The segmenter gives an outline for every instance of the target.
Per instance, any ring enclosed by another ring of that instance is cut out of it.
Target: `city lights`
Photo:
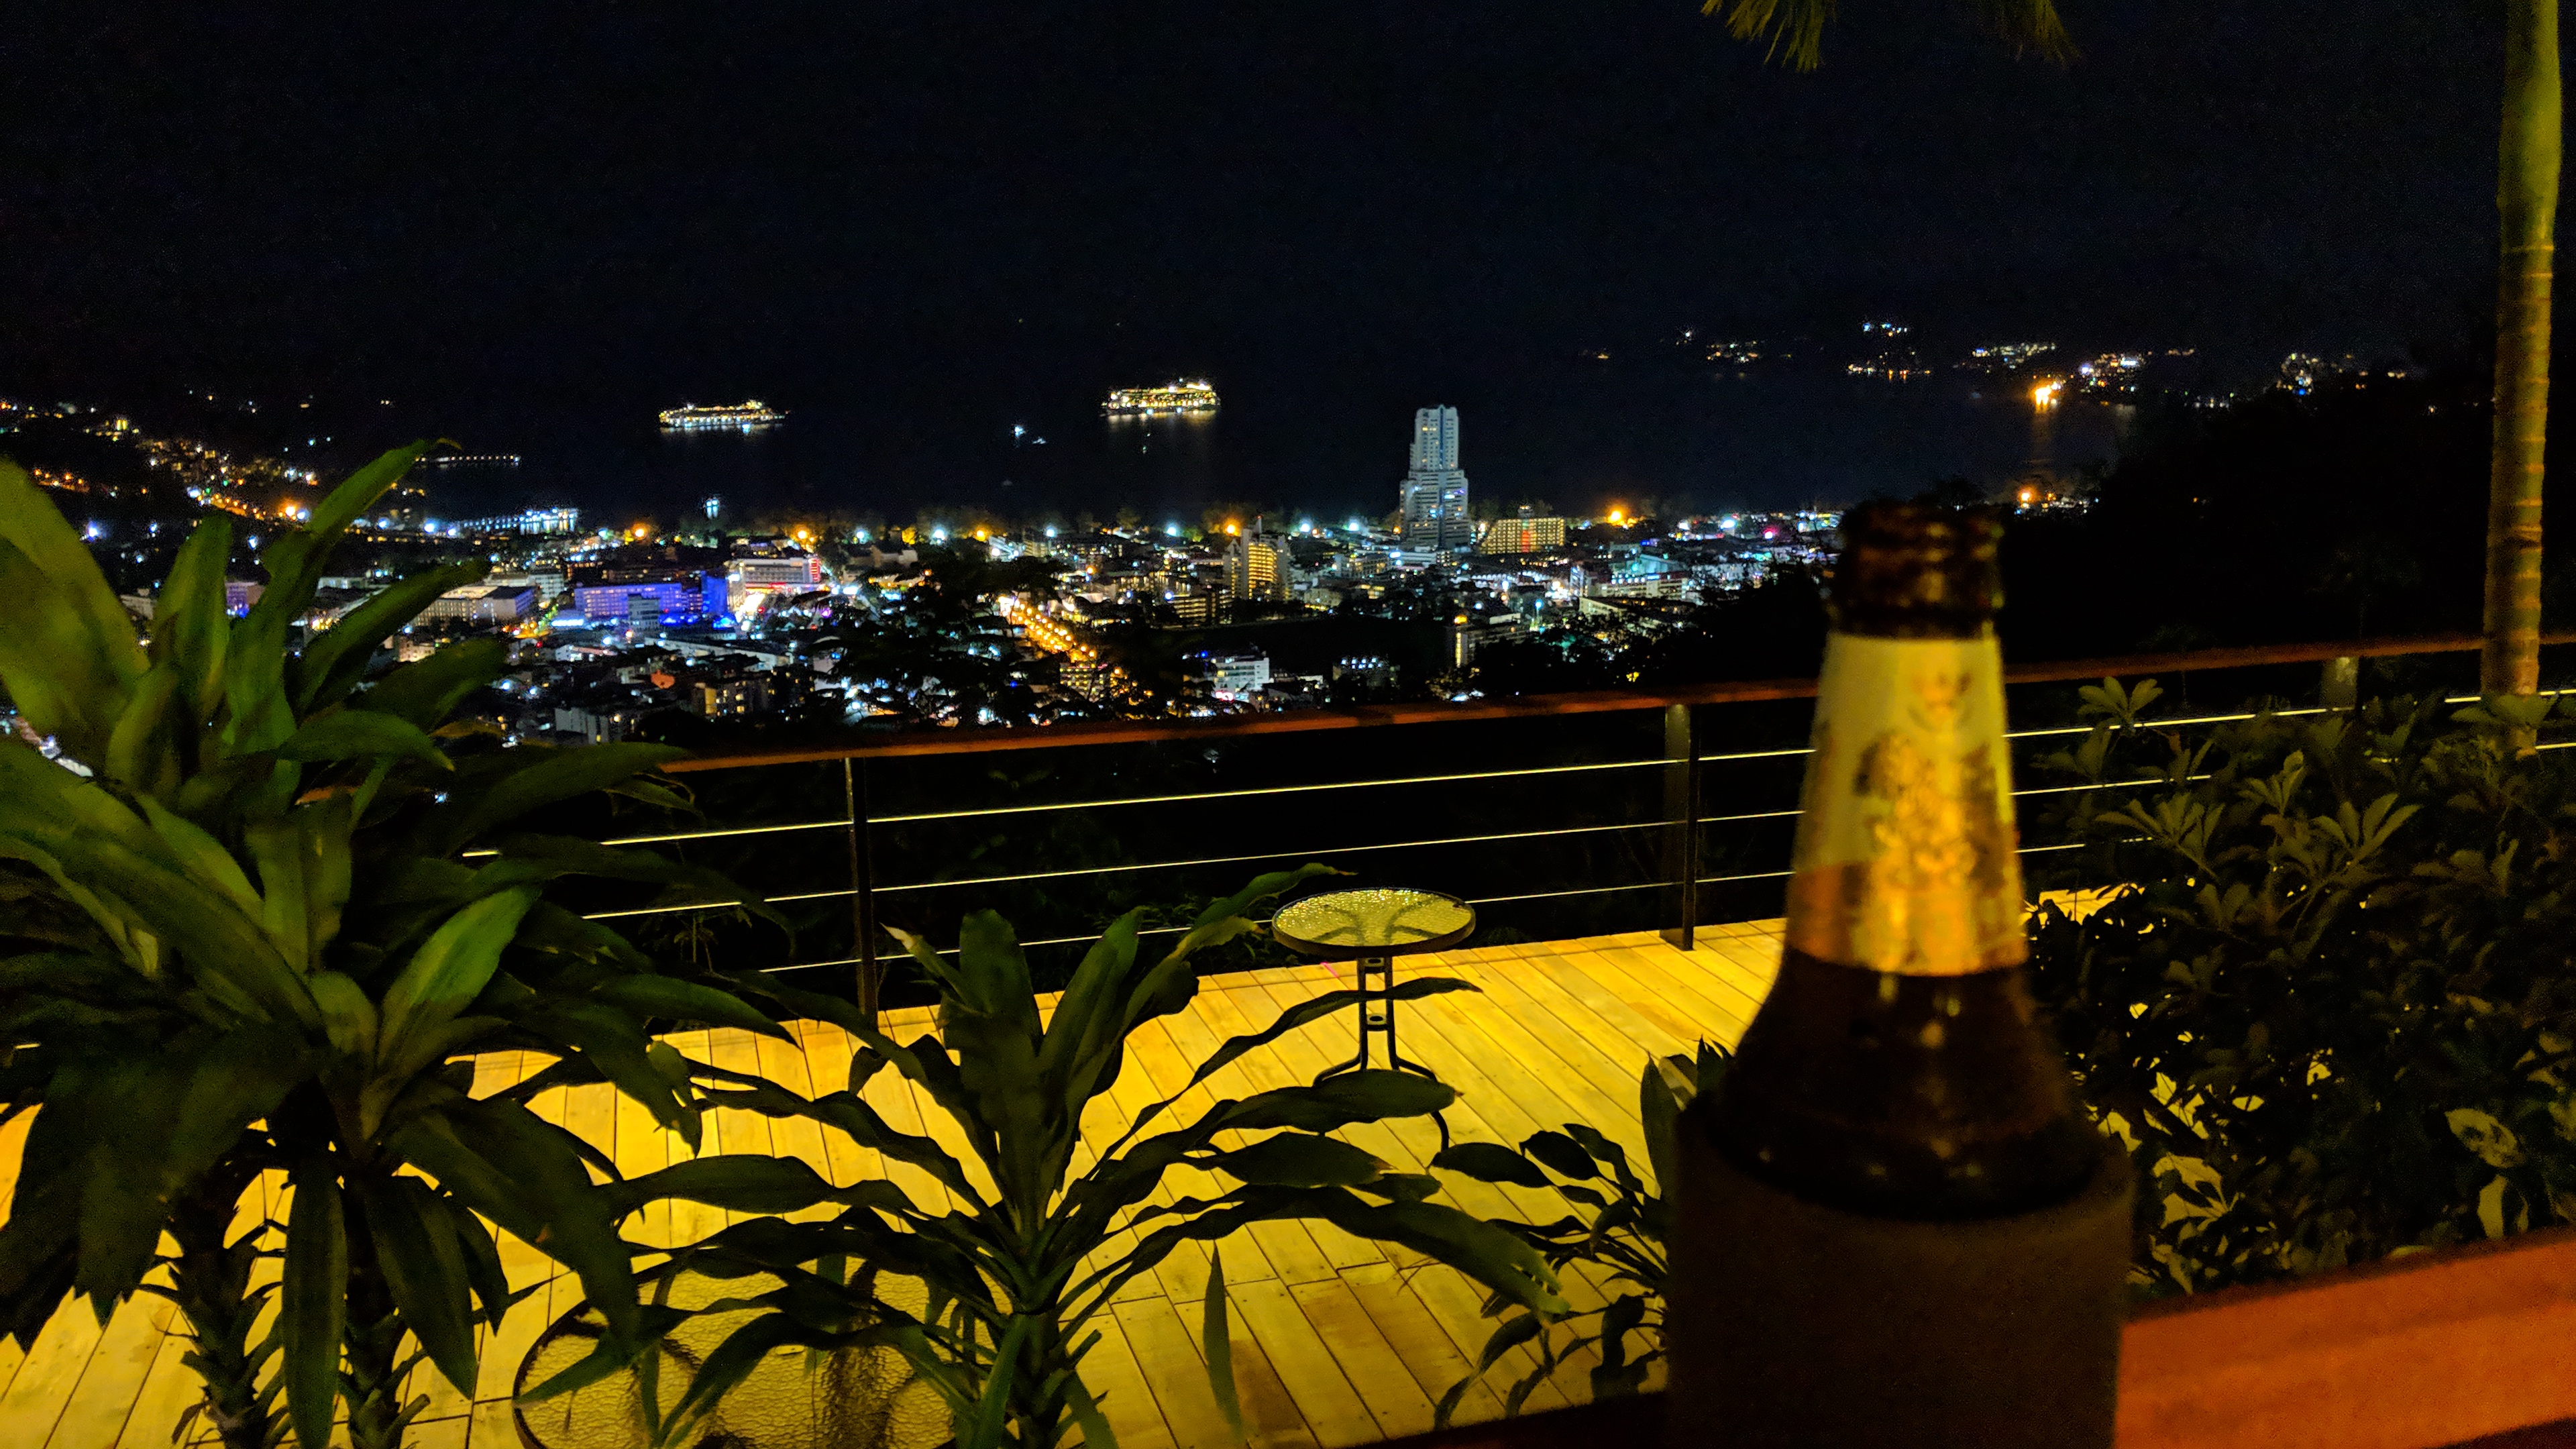
[[[2034,387],[2032,394],[2034,405],[2040,408],[2054,407],[2059,399],[2059,395],[2063,385],[2062,381],[2052,380],[2041,383]]]

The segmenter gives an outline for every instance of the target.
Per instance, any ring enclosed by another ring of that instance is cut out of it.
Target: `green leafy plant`
[[[2130,1145],[2141,1179],[2135,1280],[2145,1292],[2174,1292],[2265,1280],[2576,1219],[2576,759],[2523,741],[2560,731],[2549,700],[2498,698],[2456,712],[2437,700],[2373,702],[2353,712],[2255,718],[2193,742],[2143,716],[2155,684],[2085,690],[2093,733],[2041,766],[2088,784],[2040,824],[2090,848],[2048,858],[2063,884],[2122,883],[2085,908],[2044,907],[2033,927],[2033,979],[2091,1103]]]
[[[1579,1264],[1598,1272],[1612,1295],[1602,1308],[1576,1314],[1554,1313],[1497,1296],[1486,1307],[1500,1319],[1469,1374],[1450,1387],[1436,1407],[1435,1424],[1445,1428],[1467,1391],[1515,1349],[1531,1344],[1535,1364],[1505,1392],[1505,1413],[1516,1415],[1530,1393],[1585,1348],[1598,1351],[1588,1378],[1595,1399],[1636,1393],[1662,1352],[1663,1298],[1672,1215],[1666,1195],[1677,1178],[1676,1125],[1681,1112],[1700,1092],[1717,1088],[1730,1057],[1725,1048],[1703,1041],[1695,1056],[1675,1055],[1651,1059],[1641,1074],[1638,1102],[1654,1185],[1641,1180],[1621,1147],[1589,1124],[1573,1123],[1529,1135],[1516,1150],[1495,1143],[1458,1143],[1437,1154],[1431,1165],[1492,1183],[1553,1190],[1582,1209],[1547,1223],[1497,1223],[1530,1244],[1560,1273]]]
[[[835,1189],[797,1161],[720,1155],[634,1178],[614,1188],[626,1207],[673,1196],[744,1212],[779,1213],[821,1203],[842,1209],[828,1221],[746,1220],[677,1254],[657,1272],[774,1277],[784,1286],[743,1300],[764,1309],[707,1359],[662,1432],[675,1435],[768,1353],[788,1344],[823,1349],[875,1344],[899,1347],[948,1404],[961,1446],[1049,1449],[1077,1423],[1088,1446],[1114,1443],[1082,1367],[1099,1334],[1084,1331],[1124,1284],[1188,1243],[1214,1243],[1254,1222],[1318,1218],[1360,1237],[1402,1244],[1462,1270],[1508,1301],[1551,1315],[1565,1311],[1548,1262],[1521,1237],[1428,1199],[1439,1187],[1430,1175],[1405,1173],[1328,1134],[1348,1125],[1432,1114],[1455,1100],[1450,1088],[1411,1074],[1373,1069],[1214,1103],[1186,1124],[1172,1119],[1177,1102],[1229,1064],[1304,1025],[1355,1008],[1356,992],[1330,991],[1290,1007],[1265,1029],[1229,1040],[1197,1067],[1183,1092],[1147,1108],[1080,1167],[1083,1110],[1116,1081],[1137,1028],[1186,1008],[1198,989],[1194,954],[1260,929],[1245,911],[1325,869],[1269,874],[1209,908],[1161,961],[1139,970],[1137,912],[1118,919],[1090,950],[1049,1017],[1043,1013],[1010,926],[990,911],[966,917],[954,961],[913,936],[902,939],[940,994],[938,1033],[899,1044],[842,1001],[779,989],[780,1010],[839,1023],[858,1040],[847,1090],[811,1102],[741,1075],[706,1091],[710,1103],[816,1120],[937,1179],[953,1206],[936,1212],[885,1179]],[[972,1148],[971,1166],[926,1137],[894,1130],[860,1095],[867,1082],[890,1067],[927,1094]],[[1212,1263],[1205,1321],[1212,1388],[1233,1415],[1222,1261]],[[610,1343],[535,1394],[591,1383],[633,1357],[633,1346]],[[1173,1169],[1192,1168],[1231,1181],[1222,1193],[1155,1200]],[[927,1284],[927,1307],[907,1313],[879,1291],[886,1275]],[[1398,985],[1398,1000],[1472,988],[1457,980],[1422,977]],[[647,1332],[672,1319],[648,1307]]]
[[[183,545],[142,639],[77,535],[18,469],[0,465],[0,679],[33,736],[0,739],[0,851],[30,903],[0,934],[0,1020],[13,1047],[0,1070],[9,1115],[33,1110],[8,1221],[0,1230],[0,1327],[29,1344],[69,1294],[104,1313],[138,1290],[168,1295],[184,1313],[206,1394],[200,1412],[232,1449],[264,1449],[287,1431],[319,1447],[342,1400],[357,1449],[395,1446],[426,1399],[400,1397],[406,1373],[423,1358],[470,1396],[477,1322],[496,1325],[513,1299],[488,1222],[574,1270],[613,1323],[636,1314],[628,1253],[586,1163],[612,1171],[595,1150],[523,1105],[544,1086],[608,1081],[694,1140],[698,1112],[687,1064],[645,1032],[659,1018],[780,1030],[716,979],[667,976],[612,932],[540,897],[558,879],[580,873],[656,883],[695,898],[740,899],[724,881],[662,859],[514,829],[530,814],[606,789],[679,804],[645,775],[673,752],[641,746],[505,749],[447,717],[505,666],[498,642],[468,641],[375,675],[378,642],[480,566],[441,568],[392,584],[333,628],[293,641],[334,542],[419,456],[417,445],[364,467],[267,550],[268,589],[241,620],[225,613],[229,521],[213,515]],[[558,1060],[517,1092],[475,1100],[470,1050],[524,1048]],[[279,1248],[267,1223],[233,1235],[242,1193],[266,1171],[286,1173],[294,1195]],[[281,1277],[260,1286],[260,1259],[282,1255]],[[272,1294],[275,1335],[252,1338]]]

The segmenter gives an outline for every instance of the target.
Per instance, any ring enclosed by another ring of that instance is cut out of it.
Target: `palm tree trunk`
[[[2547,411],[2555,216],[2561,160],[2561,103],[2556,0],[2507,0],[2506,66],[2498,198],[2502,234],[2481,691],[2490,695],[2537,693],[2541,600],[2542,492]]]

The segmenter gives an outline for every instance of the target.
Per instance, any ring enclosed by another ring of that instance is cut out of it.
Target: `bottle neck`
[[[2009,968],[2023,961],[2022,901],[2004,724],[2001,655],[1989,625],[1967,636],[1899,637],[1838,631],[1828,637],[1788,897],[1786,944],[1822,962],[1898,976],[1953,976]]]

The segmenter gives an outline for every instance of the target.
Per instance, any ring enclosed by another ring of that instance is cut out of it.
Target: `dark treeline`
[[[2324,388],[2307,397],[2274,391],[2226,409],[2165,408],[2142,420],[2120,460],[2093,482],[2094,504],[2087,512],[2014,518],[2006,541],[2007,604],[2002,623],[2008,657],[2029,662],[2250,644],[2319,642],[2367,636],[2475,631],[2479,627],[2490,415],[2485,379],[2469,369],[2440,369],[2426,376]],[[1694,612],[1692,627],[1625,644],[1538,639],[1495,647],[1479,657],[1476,684],[1489,694],[1521,694],[1629,685],[1670,685],[1812,673],[1820,658],[1824,624],[1818,581],[1795,574]],[[2576,603],[2576,575],[2553,550],[2548,575],[2548,623],[2560,627]],[[2551,519],[2566,520],[2564,474],[2576,460],[2553,442]],[[1980,490],[1950,482],[1923,496],[1959,503],[1979,501]]]

